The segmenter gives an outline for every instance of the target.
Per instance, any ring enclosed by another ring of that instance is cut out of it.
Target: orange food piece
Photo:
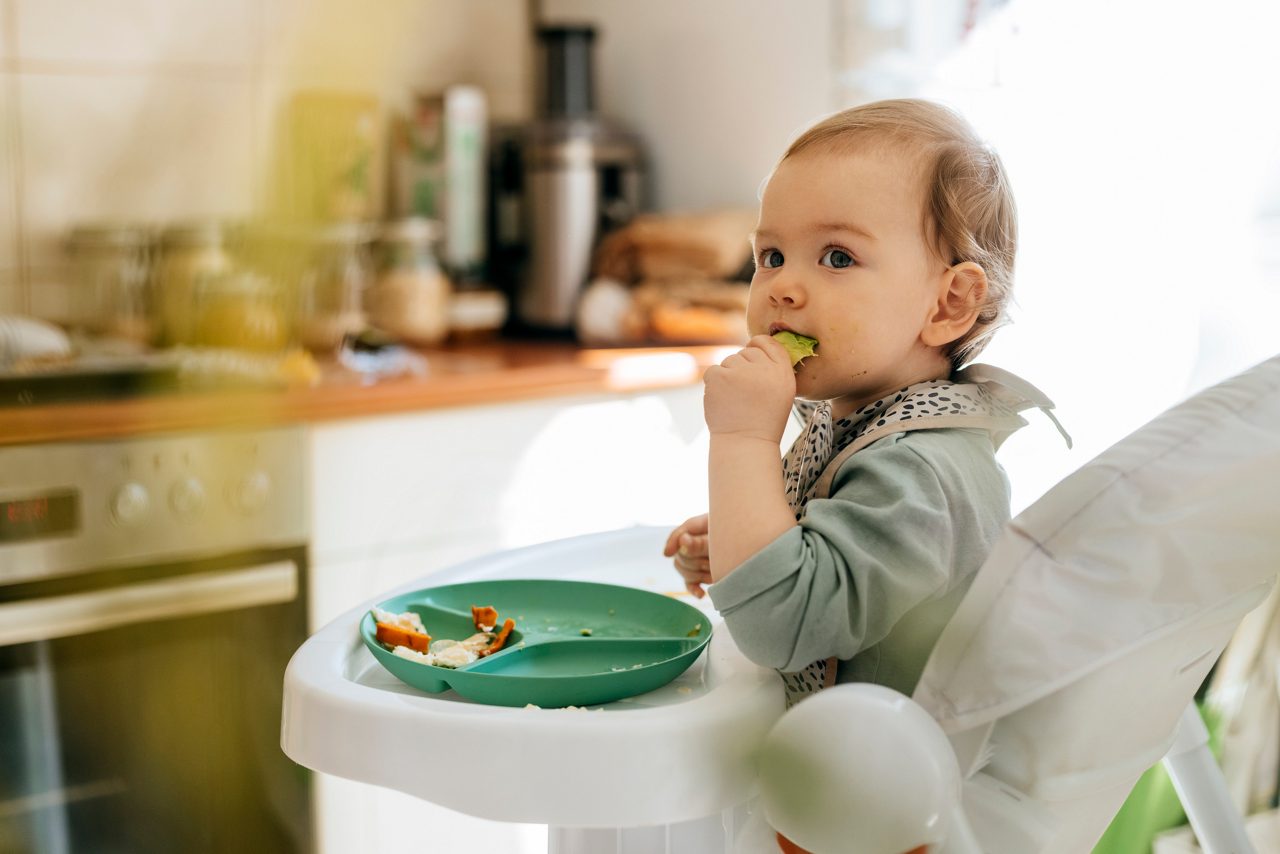
[[[515,623],[513,619],[509,618],[505,620],[502,628],[494,638],[490,645],[479,653],[477,657],[484,657],[499,650],[504,646],[507,639],[514,627]]]
[[[405,646],[416,651],[424,653],[428,651],[431,639],[429,635],[381,622],[376,622],[376,639],[381,643],[391,646]]]
[[[472,606],[471,610],[474,624],[478,631],[487,631],[498,624],[498,614],[495,608],[488,606]]]

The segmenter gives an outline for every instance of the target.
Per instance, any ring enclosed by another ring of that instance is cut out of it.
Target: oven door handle
[[[288,602],[298,595],[298,568],[295,562],[286,560],[242,568],[212,571],[94,591],[0,605],[0,647],[78,635],[126,625]]]

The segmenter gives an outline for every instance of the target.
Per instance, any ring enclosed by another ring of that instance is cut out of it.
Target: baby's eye
[[[765,249],[760,252],[759,265],[764,268],[774,268],[782,266],[784,259],[783,254],[779,251],[775,249]]]
[[[838,248],[833,248],[826,251],[819,262],[823,265],[838,269],[846,268],[854,265],[854,260],[848,252]]]

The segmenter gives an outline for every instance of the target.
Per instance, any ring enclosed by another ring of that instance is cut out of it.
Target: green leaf
[[[774,334],[773,338],[781,343],[787,350],[793,367],[797,365],[804,359],[815,355],[815,349],[818,343],[815,339],[788,331],[781,331]]]

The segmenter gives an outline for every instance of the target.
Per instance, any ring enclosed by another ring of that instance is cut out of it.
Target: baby
[[[787,150],[765,184],[753,243],[756,266],[747,309],[749,343],[705,374],[704,410],[709,432],[709,514],[691,518],[670,533],[665,549],[693,595],[702,597],[704,583],[740,650],[754,662],[781,670],[789,704],[837,681],[871,681],[911,694],[935,642],[1010,515],[1008,481],[994,454],[1004,439],[1025,424],[1018,411],[1053,404],[1029,384],[993,367],[967,365],[1005,321],[1012,285],[1017,229],[1014,201],[1001,162],[962,118],[940,105],[918,99],[871,103],[836,114],[805,131]],[[779,331],[817,339],[817,351],[793,366]],[[805,429],[781,461],[778,448],[792,407],[807,417]]]

